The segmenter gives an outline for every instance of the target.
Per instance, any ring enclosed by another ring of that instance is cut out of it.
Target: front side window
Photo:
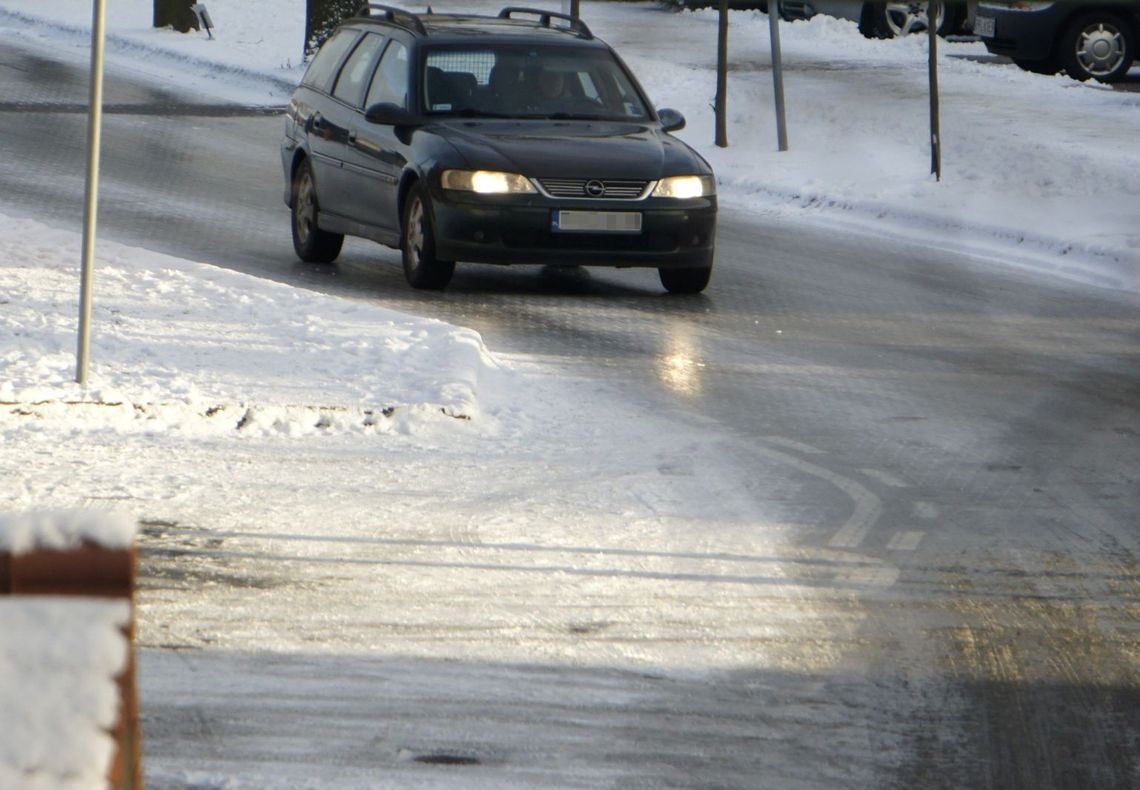
[[[591,47],[542,47],[503,44],[430,49],[426,54],[422,79],[423,111],[435,115],[456,115],[464,117],[571,118],[606,120],[646,120],[651,116],[632,80],[610,51]]]
[[[355,41],[358,35],[358,31],[344,29],[338,31],[325,41],[311,63],[302,80],[302,84],[324,91],[328,89],[341,58]]]
[[[353,106],[359,106],[376,58],[384,43],[384,38],[374,34],[367,34],[356,47],[345,63],[335,84],[333,95]]]
[[[391,41],[380,61],[372,80],[365,103],[366,108],[378,103],[391,103],[404,108],[408,107],[408,51],[405,45],[397,41]]]

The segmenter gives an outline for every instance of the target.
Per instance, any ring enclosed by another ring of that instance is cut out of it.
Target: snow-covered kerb
[[[137,529],[135,521],[124,514],[111,511],[81,510],[58,510],[37,512],[0,514],[0,552],[17,555],[36,550],[65,550],[77,548],[86,543],[109,549],[127,549],[133,544]],[[0,632],[6,640],[9,633],[1,628]]]

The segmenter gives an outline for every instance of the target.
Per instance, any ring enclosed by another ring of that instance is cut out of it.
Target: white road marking
[[[913,551],[917,549],[926,533],[919,531],[903,531],[895,534],[887,544],[887,548],[891,550],[902,551]]]
[[[833,472],[823,467],[779,451],[766,448],[759,448],[761,453],[773,460],[785,464],[828,482],[848,495],[854,503],[854,509],[850,517],[828,542],[828,546],[836,548],[854,548],[860,545],[882,513],[881,501],[875,494],[856,481]],[[783,441],[774,441],[779,437],[766,437],[765,441],[775,444],[799,444],[791,440]]]
[[[889,486],[897,488],[903,488],[910,487],[908,483],[900,478],[889,473],[881,470],[870,468],[861,468],[860,472]]]

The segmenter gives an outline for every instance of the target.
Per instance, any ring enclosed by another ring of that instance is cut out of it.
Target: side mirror
[[[420,124],[420,118],[403,107],[392,103],[378,103],[366,108],[365,118],[369,123],[399,127],[412,127]]]
[[[686,126],[686,121],[684,117],[679,111],[667,108],[658,110],[658,114],[660,122],[664,131],[669,132],[677,131],[682,129]]]

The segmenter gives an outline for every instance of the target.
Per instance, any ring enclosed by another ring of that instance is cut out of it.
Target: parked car
[[[928,2],[868,2],[864,0],[784,0],[781,4],[782,14],[788,18],[805,17],[815,13],[820,13],[857,22],[861,33],[868,38],[892,38],[927,31],[929,26]],[[936,28],[940,35],[948,35],[961,32],[968,28],[968,22],[974,6],[974,0],[948,0],[941,3]]]
[[[497,16],[417,14],[393,7],[372,5],[339,27],[322,46],[290,100],[281,152],[295,253],[306,262],[330,262],[338,256],[345,234],[362,237],[402,250],[405,278],[415,288],[442,289],[450,282],[456,261],[657,268],[663,288],[675,294],[704,290],[712,272],[717,205],[714,173],[703,157],[669,133],[683,128],[685,119],[675,110],[655,109],[623,61],[580,20],[550,11],[506,7]]]
[[[1083,81],[1090,79],[1111,82],[1121,79],[1130,69],[1135,58],[1136,43],[1140,38],[1140,2],[1133,0],[1122,2],[1111,0],[1085,0],[1081,2],[1017,2],[1012,4],[982,3],[977,11],[974,30],[991,53],[1008,56],[1021,68],[1038,73],[1055,74],[1063,70],[1072,78]]]
[[[809,19],[819,13],[856,22],[864,36],[871,38],[892,38],[926,31],[929,23],[928,2],[903,2],[879,0],[779,0],[780,18],[791,20]],[[976,0],[946,0],[940,7],[937,30],[941,36],[968,31]],[[767,12],[769,3],[764,0],[729,0],[729,7],[735,9],[752,9]],[[673,0],[688,8],[716,7],[719,0]]]

